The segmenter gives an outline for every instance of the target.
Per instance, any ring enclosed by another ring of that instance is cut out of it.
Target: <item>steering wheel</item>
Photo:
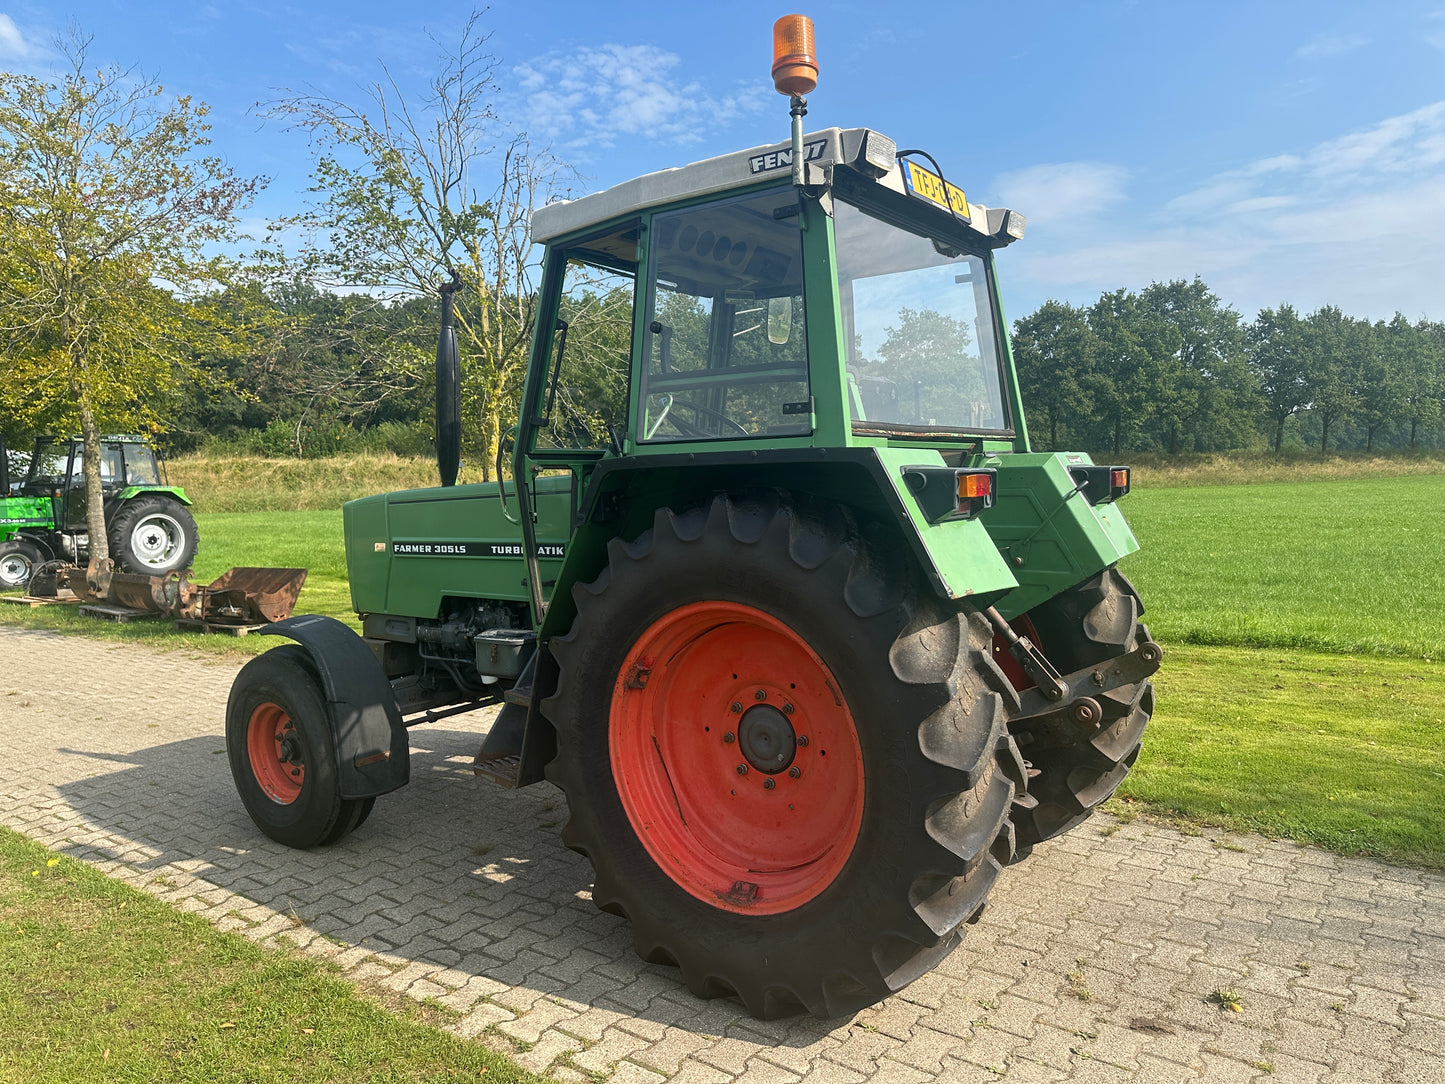
[[[712,417],[720,423],[719,429],[726,427],[733,435],[752,436],[747,429],[723,413],[687,400],[677,399],[669,395],[660,415],[647,432],[646,439],[652,439],[665,419],[669,416],[674,407],[680,407],[693,411],[695,421],[685,422],[678,418],[673,418],[672,423],[681,435],[701,439],[710,439],[724,434],[717,432],[711,432],[699,423],[704,416]]]

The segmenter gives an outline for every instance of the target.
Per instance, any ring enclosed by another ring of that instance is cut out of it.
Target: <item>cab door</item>
[[[604,458],[622,453],[628,446],[627,420],[632,362],[640,222],[635,220],[608,231],[549,251],[542,291],[543,306],[538,321],[514,464],[515,477],[506,485],[522,487],[523,507],[532,513],[523,519],[523,533],[542,590],[534,595],[534,605],[550,592],[579,512],[581,499],[594,467]]]

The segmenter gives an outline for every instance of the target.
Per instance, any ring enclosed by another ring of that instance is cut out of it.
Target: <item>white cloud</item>
[[[1070,162],[1035,166],[997,176],[992,187],[998,194],[1002,205],[1017,209],[1033,224],[1049,224],[1092,215],[1123,198],[1128,172],[1119,166],[1094,162]]]
[[[1305,310],[1334,303],[1357,315],[1386,318],[1398,308],[1409,316],[1445,317],[1445,178],[1445,104],[1444,100],[1322,142],[1300,154],[1278,154],[1214,176],[1154,209],[1136,208],[1134,230],[1114,216],[1076,221],[1073,232],[1031,230],[1029,239],[1008,254],[1009,277],[1029,292],[1087,302],[1099,291],[1125,285],[1138,289],[1151,281],[1199,276],[1246,315],[1286,300]]]
[[[560,146],[570,148],[611,147],[619,135],[651,137],[674,143],[700,142],[715,129],[739,117],[760,110],[766,97],[762,89],[749,85],[725,94],[710,90],[695,81],[684,82],[673,74],[682,61],[677,55],[652,46],[612,44],[538,58],[514,69],[528,128],[534,134],[559,141]]]
[[[30,55],[34,48],[26,40],[10,16],[0,13],[0,57],[11,58],[24,58]]]
[[[1295,52],[1296,59],[1327,59],[1346,54],[1367,44],[1370,40],[1362,35],[1343,33],[1325,33],[1318,34],[1297,48]]]

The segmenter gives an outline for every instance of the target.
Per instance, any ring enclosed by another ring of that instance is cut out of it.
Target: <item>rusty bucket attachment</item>
[[[307,576],[307,568],[235,567],[223,574],[211,584],[197,588],[194,609],[186,614],[214,624],[254,625],[278,621],[291,616]]]
[[[116,572],[111,575],[108,602],[134,610],[162,614],[174,614],[179,612],[191,601],[198,589],[190,580],[188,571],[173,571],[164,575],[146,575]]]

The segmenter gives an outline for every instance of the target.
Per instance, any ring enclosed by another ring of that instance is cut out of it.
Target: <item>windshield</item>
[[[985,260],[904,229],[840,200],[835,206],[835,231],[839,288],[845,335],[850,405],[854,432],[926,431],[1007,432],[1009,427],[1002,394],[998,351]]]

